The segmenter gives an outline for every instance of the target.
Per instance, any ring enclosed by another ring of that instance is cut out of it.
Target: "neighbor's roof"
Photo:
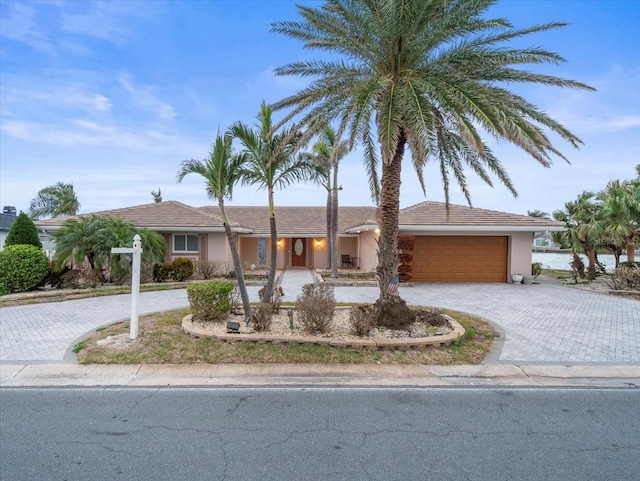
[[[276,216],[276,224],[278,235],[284,237],[296,235],[319,236],[326,236],[326,207],[312,206],[277,206],[275,210]],[[253,234],[266,235],[270,234],[269,219],[269,208],[260,206],[226,206],[225,209],[229,220],[251,230]],[[359,206],[340,206],[338,220],[338,231],[343,232],[349,227],[363,222],[371,218],[375,218],[376,207]],[[207,206],[198,208],[205,212],[212,213],[218,211],[218,207]]]
[[[13,223],[16,219],[17,215],[8,214],[2,213],[0,213],[0,230],[4,230],[8,231]]]
[[[87,215],[105,216],[122,218],[140,227],[146,227],[154,229],[164,228],[168,230],[173,230],[219,228],[223,228],[223,222],[219,216],[206,212],[176,201],[168,201],[103,211],[71,217],[72,218],[80,218]],[[55,218],[37,221],[36,224],[41,227],[60,227],[69,217]]]

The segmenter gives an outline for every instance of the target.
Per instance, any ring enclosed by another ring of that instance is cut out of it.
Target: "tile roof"
[[[326,235],[326,207],[292,206],[277,206],[276,211],[276,222],[278,234],[282,236],[299,235]],[[225,209],[229,220],[252,230],[254,234],[270,234],[268,207],[256,206],[226,206]],[[374,219],[376,208],[364,206],[357,207],[351,206],[341,206],[339,210],[338,229],[341,233],[350,226],[361,224],[369,219]],[[217,212],[219,207],[209,206],[198,208],[207,213]]]
[[[467,227],[476,226],[495,227],[499,226],[520,227],[529,227],[541,230],[563,227],[564,223],[553,220],[537,218],[527,216],[465,206],[450,204],[447,212],[446,203],[426,201],[400,210],[399,224],[409,226],[419,225],[430,226],[462,226]]]
[[[426,201],[400,210],[399,223],[401,229],[406,230],[416,227],[422,227],[426,230],[435,230],[439,228],[487,230],[505,227],[515,230],[559,230],[565,225],[561,222],[502,212],[450,204],[448,212],[445,203]],[[163,202],[97,212],[84,215],[94,215],[120,217],[133,223],[138,226],[184,230],[220,229],[223,225],[217,206],[192,207],[177,201],[163,201]],[[297,235],[316,236],[324,236],[326,232],[326,206],[280,206],[275,208],[278,234],[285,237]],[[226,211],[232,227],[249,229],[253,235],[269,235],[268,206],[226,206]],[[340,233],[354,233],[366,229],[372,229],[376,224],[376,208],[371,206],[340,206],[339,211],[339,222],[338,229]],[[67,218],[56,218],[36,221],[38,228],[60,227]]]
[[[147,204],[136,206],[97,212],[85,215],[92,215],[118,217],[131,222],[138,226],[151,228],[168,227],[182,228],[223,227],[222,219],[213,211],[209,213],[176,201],[163,201],[165,202]],[[67,218],[56,218],[37,221],[37,225],[43,227],[53,227],[62,225]],[[80,215],[73,218],[84,217]]]

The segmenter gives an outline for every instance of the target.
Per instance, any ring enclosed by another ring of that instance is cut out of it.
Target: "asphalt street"
[[[374,480],[563,480],[637,480],[640,467],[640,390],[629,389],[397,388],[323,388],[260,387],[254,388],[55,388],[41,389],[5,388],[0,391],[0,471],[3,480],[174,480]]]

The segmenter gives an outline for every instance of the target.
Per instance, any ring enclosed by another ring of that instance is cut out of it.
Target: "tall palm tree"
[[[240,141],[246,161],[242,166],[240,176],[244,184],[257,185],[259,189],[265,189],[268,195],[270,234],[271,242],[270,259],[267,283],[261,302],[270,302],[275,280],[277,253],[277,232],[274,193],[276,188],[281,189],[296,182],[307,180],[313,176],[315,168],[304,156],[295,156],[296,151],[304,147],[302,132],[295,127],[282,128],[277,134],[272,121],[272,110],[264,101],[257,117],[257,124],[254,129],[241,122],[236,122],[230,127],[229,131],[232,136]]]
[[[320,134],[318,139],[312,148],[312,161],[318,166],[322,173],[323,184],[327,192],[327,209],[326,213],[327,223],[328,257],[328,264],[331,269],[331,276],[337,279],[337,270],[339,262],[338,255],[338,193],[342,188],[338,183],[338,170],[340,161],[346,156],[351,149],[347,141],[341,141],[332,126],[327,126]]]
[[[80,204],[74,191],[73,184],[69,183],[58,182],[54,185],[41,189],[30,203],[29,214],[32,219],[40,219],[44,217],[54,217],[69,216],[77,214],[80,208]]]
[[[518,68],[522,64],[561,63],[563,58],[541,48],[517,48],[506,45],[508,41],[563,26],[558,22],[521,29],[514,28],[507,20],[489,18],[486,12],[495,0],[327,0],[320,8],[298,6],[302,20],[274,23],[271,30],[303,41],[305,48],[327,51],[335,55],[333,59],[299,61],[276,69],[277,75],[295,75],[315,78],[305,89],[274,104],[275,109],[291,108],[283,123],[295,117],[312,131],[335,120],[338,132],[348,132],[352,145],[358,138],[364,147],[370,187],[378,205],[379,242],[377,271],[380,287],[379,305],[395,306],[403,303],[387,285],[397,278],[399,261],[397,249],[401,164],[405,149],[409,148],[417,177],[424,191],[423,167],[429,159],[438,161],[448,203],[450,176],[454,177],[469,202],[470,198],[464,170],[465,165],[487,183],[491,184],[489,173],[493,174],[516,196],[516,191],[503,167],[483,139],[483,134],[515,145],[546,167],[554,156],[565,158],[551,143],[545,131],[551,131],[576,147],[582,142],[543,111],[506,88],[509,82],[537,84],[593,90],[585,84]],[[375,145],[376,139],[380,145],[382,161],[380,185],[378,181],[378,158]]]
[[[199,161],[192,159],[183,161],[177,176],[178,183],[182,181],[187,174],[198,174],[204,178],[208,197],[217,201],[220,211],[231,252],[244,310],[245,322],[248,326],[251,320],[251,308],[235,238],[232,232],[225,208],[225,199],[231,200],[234,186],[239,181],[242,167],[246,160],[246,155],[234,155],[232,151],[232,137],[228,135],[222,135],[218,134],[208,158]]]

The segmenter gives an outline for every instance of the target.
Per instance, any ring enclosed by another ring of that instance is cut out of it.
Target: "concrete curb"
[[[395,386],[399,387],[424,386],[518,386],[541,387],[564,386],[615,387],[640,388],[640,366],[579,366],[483,365],[437,366],[287,364],[203,365],[105,365],[17,364],[0,366],[0,387],[76,386],[80,387],[103,386],[265,386],[301,386],[306,385],[332,387],[345,386]]]

